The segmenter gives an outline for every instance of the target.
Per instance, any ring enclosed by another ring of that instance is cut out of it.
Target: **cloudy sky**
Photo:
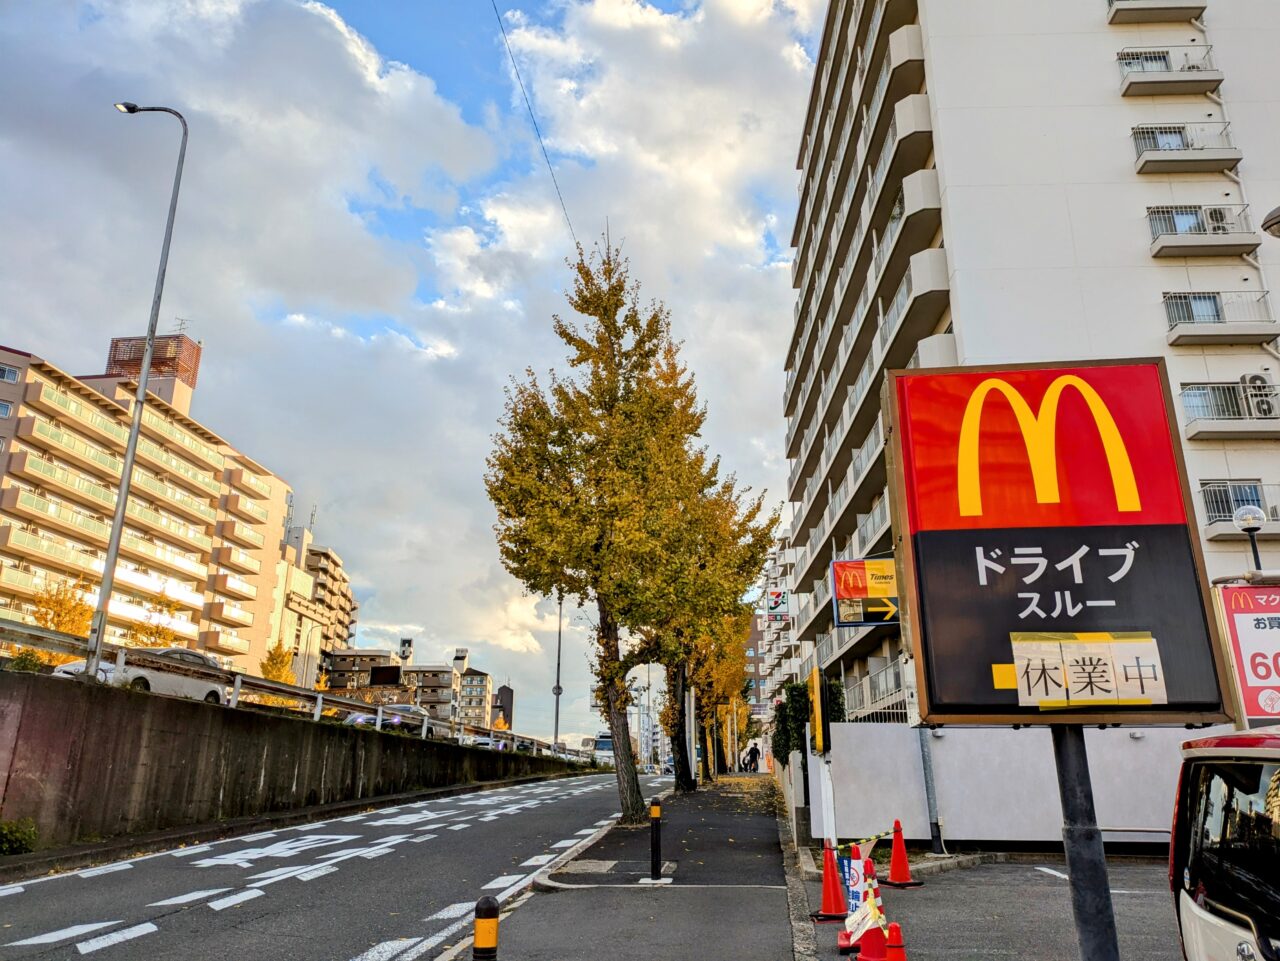
[[[343,555],[361,599],[360,644],[371,647],[413,635],[419,661],[468,645],[473,663],[516,687],[517,728],[549,735],[556,626],[555,603],[526,595],[499,564],[481,478],[508,376],[528,366],[545,370],[563,360],[549,317],[562,309],[571,242],[488,0],[91,0],[0,1],[0,342],[39,354],[74,372],[100,372],[111,336],[144,332],[177,140],[176,124],[162,115],[121,116],[110,107],[116,99],[174,106],[190,121],[191,139],[162,313],[162,330],[182,316],[206,349],[192,414],[292,483],[300,515],[317,505],[316,537]],[[578,238],[589,244],[609,226],[649,295],[666,300],[709,409],[706,439],[743,482],[783,499],[781,367],[792,317],[788,243],[796,202],[795,159],[823,0],[498,0]],[[564,731],[598,729],[588,704],[585,619],[566,608]]]

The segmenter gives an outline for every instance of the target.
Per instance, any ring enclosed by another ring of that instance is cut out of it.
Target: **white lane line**
[[[483,890],[499,889],[503,889],[510,886],[515,882],[523,879],[524,875],[508,875],[506,876],[501,876],[491,881],[483,886]]]
[[[327,826],[329,822],[327,821],[323,821],[300,825],[293,828],[293,830],[300,832],[314,830]]]
[[[351,961],[388,961],[409,948],[419,943],[421,939],[417,938],[402,939],[404,938],[379,943],[355,958]]]
[[[434,935],[425,939],[415,947],[399,957],[398,961],[414,961],[472,923],[472,918],[464,917],[438,932]]]
[[[576,836],[585,836],[595,834],[597,829],[593,827],[594,828],[589,828],[575,832]]]
[[[306,882],[328,874],[334,873],[339,869],[334,866],[323,866],[302,873],[297,876],[299,880]]]
[[[337,819],[338,823],[350,823],[362,820],[372,812],[365,812],[367,813],[358,814]]]
[[[519,866],[542,866],[554,859],[555,855],[549,854],[543,854],[529,858]]]
[[[179,905],[206,898],[231,890],[230,888],[220,888],[195,891],[148,904],[147,907],[158,907]]]
[[[565,840],[559,841],[551,845],[551,849],[561,849],[571,847],[580,842],[577,838],[573,838]]]
[[[483,822],[490,822],[495,821],[499,819],[499,815],[492,815],[488,816],[482,817],[479,820]]]
[[[244,902],[264,895],[266,892],[258,888],[250,888],[233,895],[217,900],[209,902],[208,907],[216,911],[220,911]]]
[[[437,837],[439,835],[432,833],[426,833],[412,839],[411,843],[421,843]]]
[[[473,902],[459,902],[448,906],[438,911],[424,920],[430,921],[439,920],[450,920],[458,918],[472,911],[474,907]]]
[[[595,822],[596,827],[613,824],[613,819],[605,819]]]
[[[0,888],[0,897],[22,893],[25,889],[21,886],[17,885],[12,885]]]
[[[472,826],[471,824],[463,822],[465,823],[450,825],[448,829],[454,831],[466,829]]]
[[[262,832],[238,838],[238,842],[245,843],[270,838],[275,837],[278,832],[270,831]]]
[[[78,872],[78,876],[85,878],[97,876],[120,871],[132,869],[132,863],[124,862],[91,869]]]
[[[148,922],[77,943],[76,947],[80,954],[85,954],[151,933],[159,930],[155,924]]]
[[[205,844],[170,852],[170,856],[181,858],[210,850],[212,846],[208,844]]]
[[[7,944],[6,946],[22,946],[46,944],[51,944],[122,923],[120,920],[76,925]]]
[[[1062,879],[1069,880],[1069,875],[1050,868],[1037,866],[1034,870]]]

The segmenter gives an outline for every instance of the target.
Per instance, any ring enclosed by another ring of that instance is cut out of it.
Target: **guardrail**
[[[515,749],[529,747],[535,754],[563,756],[571,760],[583,760],[580,751],[553,751],[550,743],[528,735],[442,721],[413,711],[390,710],[394,708],[414,709],[415,705],[375,704],[329,691],[318,691],[239,672],[178,663],[151,650],[107,643],[103,645],[102,662],[114,664],[113,675],[121,678],[128,664],[159,673],[188,677],[213,683],[224,688],[224,706],[235,709],[245,706],[267,706],[318,722],[324,717],[345,719],[353,715],[369,716],[376,731],[391,725],[414,732],[422,739],[435,738],[454,740],[463,743],[478,737]],[[0,647],[15,646],[80,658],[87,657],[87,641],[73,635],[29,625],[13,624],[0,621]]]

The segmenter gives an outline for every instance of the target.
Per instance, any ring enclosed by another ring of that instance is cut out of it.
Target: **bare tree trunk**
[[[725,732],[720,730],[718,711],[713,717],[714,762],[717,774],[725,774],[729,772],[727,760],[724,748],[724,742]]]
[[[598,603],[599,622],[600,675],[605,713],[608,722],[614,749],[614,763],[623,823],[638,824],[647,822],[647,807],[641,792],[632,749],[626,700],[625,677],[616,677],[620,663],[620,651],[617,625],[603,605]]]
[[[713,783],[715,779],[709,734],[709,727],[705,722],[699,721],[698,726],[698,738],[701,749],[701,768],[705,784]]]
[[[696,791],[696,783],[687,748],[686,729],[688,720],[686,709],[686,680],[684,664],[677,667],[667,667],[666,673],[668,696],[674,699],[676,710],[676,722],[674,732],[670,737],[674,771],[674,788],[677,793],[691,793]]]

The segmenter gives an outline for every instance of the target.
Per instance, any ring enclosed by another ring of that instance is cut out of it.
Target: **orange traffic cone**
[[[884,883],[895,888],[903,888],[917,886],[921,886],[924,882],[912,881],[900,820],[895,820],[893,830],[893,837],[889,875]]]
[[[824,843],[823,889],[821,910],[811,913],[811,920],[820,923],[831,923],[842,922],[849,915],[843,891],[843,884],[839,874],[836,862],[836,853],[829,840]]]
[[[855,946],[859,951],[860,961],[887,961],[886,953],[887,945],[884,924],[884,914],[879,892],[879,884],[875,874],[874,862],[867,858],[864,862],[864,889],[863,896],[874,922],[871,927],[862,934]]]
[[[886,948],[886,961],[907,961],[904,942],[900,926],[896,923],[889,923]]]
[[[886,936],[882,928],[876,925],[867,930],[857,942],[858,955],[859,961],[888,961]]]

